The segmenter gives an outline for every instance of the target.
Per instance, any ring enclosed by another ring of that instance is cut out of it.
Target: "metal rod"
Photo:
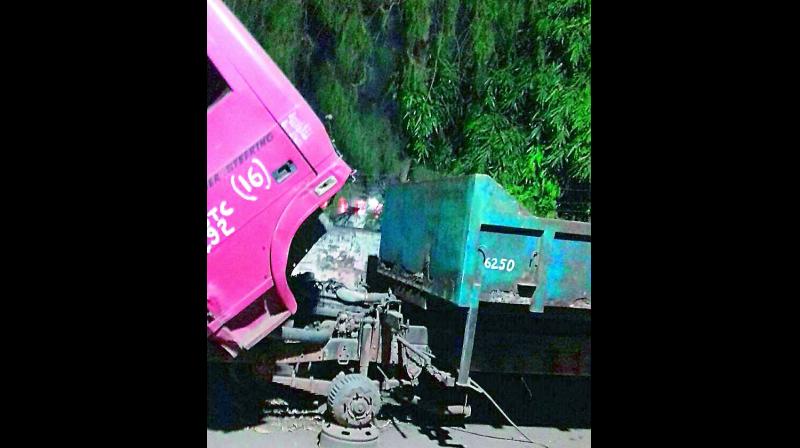
[[[471,363],[478,312],[478,306],[468,308],[467,319],[464,332],[464,338],[462,344],[462,349],[459,369],[457,383],[462,386],[468,386],[470,379],[469,375]]]
[[[324,344],[332,337],[333,327],[318,329],[296,328],[286,326],[280,327],[280,333],[276,332],[274,337],[278,337],[284,340],[293,340],[313,344]]]
[[[414,353],[424,358],[431,359],[437,358],[431,353],[426,353],[421,351],[415,347],[407,340],[401,336],[396,336],[396,340],[401,343],[407,348]]]

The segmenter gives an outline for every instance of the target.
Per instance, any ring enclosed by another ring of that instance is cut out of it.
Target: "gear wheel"
[[[338,375],[332,382],[327,401],[329,410],[336,421],[341,425],[357,428],[367,426],[378,413],[382,405],[380,393],[376,385],[364,375],[360,374]]]

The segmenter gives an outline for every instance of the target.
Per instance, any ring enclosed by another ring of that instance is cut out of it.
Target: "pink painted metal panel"
[[[207,0],[207,56],[231,90],[207,109],[207,335],[235,355],[240,349],[249,349],[297,310],[297,304],[285,278],[289,247],[296,230],[310,214],[333,196],[346,182],[351,170],[334,151],[324,127],[311,108],[226,6],[220,0]]]

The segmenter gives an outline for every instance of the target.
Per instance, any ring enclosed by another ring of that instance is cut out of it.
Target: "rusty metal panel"
[[[469,291],[462,287],[468,280],[464,278],[465,272],[475,272],[465,269],[466,256],[464,249],[465,242],[471,235],[468,224],[471,189],[474,183],[469,178],[452,178],[438,181],[396,185],[388,189],[382,221],[380,257],[389,273],[400,281],[461,306],[470,306],[471,301],[477,301],[477,294],[470,298]]]

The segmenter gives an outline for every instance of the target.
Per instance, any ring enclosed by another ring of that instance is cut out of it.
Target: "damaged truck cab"
[[[352,172],[334,149],[323,125],[297,90],[225,5],[219,0],[207,0],[207,52],[208,62],[207,115],[207,335],[234,356],[241,350],[250,348],[283,323],[298,307],[287,282],[287,259],[292,238],[302,222],[337,192]]]

